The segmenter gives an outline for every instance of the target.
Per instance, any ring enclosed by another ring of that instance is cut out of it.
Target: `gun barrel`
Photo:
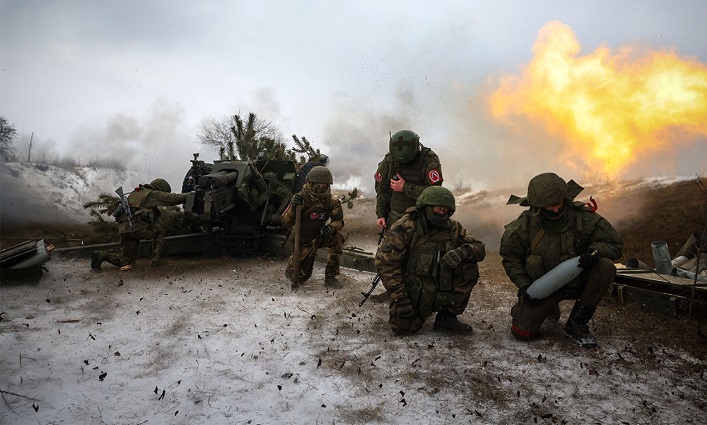
[[[206,175],[200,177],[198,183],[199,187],[204,189],[209,188],[213,189],[217,189],[221,187],[225,187],[234,182],[238,179],[238,171],[228,172],[222,171],[220,172],[214,173]]]

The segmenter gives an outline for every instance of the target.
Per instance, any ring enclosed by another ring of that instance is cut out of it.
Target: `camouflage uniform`
[[[169,193],[171,189],[164,179],[157,179],[150,184],[141,185],[128,195],[128,200],[133,216],[133,226],[130,225],[127,215],[123,213],[118,216],[121,250],[121,254],[111,251],[101,251],[92,253],[92,268],[100,270],[100,262],[106,261],[118,267],[133,266],[137,257],[140,239],[153,239],[151,261],[156,265],[160,259],[165,237],[165,230],[156,223],[160,215],[159,206],[169,206],[183,204],[187,197],[186,193],[179,194]],[[167,186],[159,186],[158,180]],[[156,187],[167,190],[160,190]]]
[[[415,206],[417,199],[426,187],[433,185],[441,186],[443,181],[441,165],[438,157],[430,148],[422,147],[419,153],[412,161],[405,163],[400,163],[394,159],[392,154],[388,153],[380,163],[374,176],[375,180],[376,202],[376,213],[378,218],[386,218],[386,228],[390,228],[393,223],[402,217],[408,208]],[[405,181],[403,192],[396,192],[391,189],[390,180],[399,173]]]
[[[339,263],[343,248],[344,238],[340,232],[344,226],[343,213],[340,201],[328,191],[320,195],[312,191],[310,183],[306,183],[300,194],[303,199],[303,204],[295,207],[289,205],[282,216],[282,225],[286,228],[294,228],[296,219],[296,208],[302,208],[302,221],[300,225],[300,277],[297,285],[306,281],[311,277],[317,250],[323,247],[329,248],[325,272],[326,278],[333,278],[339,274]],[[287,278],[294,283],[293,275],[293,256],[289,257],[286,272]],[[322,235],[321,231],[328,223],[333,229],[333,233],[329,235]]]
[[[485,258],[485,245],[470,234],[457,222],[450,218],[444,227],[432,227],[425,216],[424,206],[408,208],[403,217],[392,225],[376,253],[375,260],[377,270],[386,289],[391,293],[390,316],[391,329],[397,334],[413,333],[420,330],[428,316],[438,311],[436,322],[444,315],[455,317],[464,312],[469,300],[471,291],[479,279],[478,262]],[[465,250],[466,254],[455,268],[451,268],[445,261],[440,261],[445,254],[458,248]],[[407,303],[408,298],[412,305],[412,314],[407,317],[400,317],[399,309],[403,300]]]
[[[583,203],[573,201],[583,188],[572,181],[566,184],[560,177],[552,173],[544,173],[533,178],[529,186],[527,198],[511,197],[516,200],[508,202],[531,207],[522,213],[518,218],[507,225],[501,239],[500,251],[503,266],[510,280],[520,289],[518,301],[511,309],[513,335],[520,339],[529,340],[540,336],[539,330],[546,317],[558,309],[559,302],[568,299],[578,299],[568,321],[567,331],[576,322],[588,321],[598,304],[608,291],[616,272],[613,260],[619,259],[623,252],[623,240],[609,222]],[[578,277],[543,300],[533,300],[524,296],[524,290],[538,278],[568,259],[595,251],[596,258],[590,266],[585,268]],[[543,208],[561,203],[563,207],[555,219],[549,218]]]

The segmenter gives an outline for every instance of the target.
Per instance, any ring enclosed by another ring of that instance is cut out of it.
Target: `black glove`
[[[301,194],[298,193],[294,195],[293,196],[290,203],[293,205],[301,205],[303,202],[303,198]]]
[[[590,270],[596,265],[600,258],[597,250],[592,250],[580,255],[579,262],[579,266],[586,270]]]
[[[414,312],[411,301],[409,297],[404,297],[394,302],[397,309],[398,317],[402,319],[414,317]]]
[[[467,250],[463,246],[455,249],[448,251],[442,258],[445,262],[450,268],[455,268],[464,260],[468,258]]]
[[[529,285],[524,285],[518,289],[518,298],[521,299],[521,298],[527,301],[527,302],[531,304],[535,304],[539,302],[541,300],[537,300],[531,297],[527,292],[527,289],[531,286]]]
[[[320,234],[324,236],[328,236],[334,233],[335,231],[333,227],[329,224],[328,224],[321,228],[320,233]]]

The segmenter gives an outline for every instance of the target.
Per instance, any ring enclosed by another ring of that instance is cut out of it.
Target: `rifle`
[[[381,279],[380,274],[376,274],[372,282],[372,286],[367,292],[363,293],[364,297],[358,305],[360,308],[370,296],[380,282]],[[379,247],[385,235],[386,228],[384,227],[379,234],[378,243]],[[386,225],[388,224],[387,219],[389,216],[389,209],[386,215]]]
[[[133,217],[132,212],[129,205],[127,197],[123,191],[122,186],[115,191],[118,195],[120,199],[120,204],[118,208],[112,213],[113,217],[117,219],[118,215],[122,212],[125,212],[128,218],[129,226],[132,227],[133,225]]]
[[[299,281],[300,279],[300,246],[301,220],[303,205],[296,205],[296,217],[294,229],[294,239],[293,266],[293,281],[291,287],[294,290],[298,288],[300,283]]]
[[[372,282],[372,285],[368,292],[362,293],[364,297],[363,297],[362,301],[357,305],[360,307],[363,305],[370,296],[375,289],[379,283],[381,279],[380,274],[376,274]]]

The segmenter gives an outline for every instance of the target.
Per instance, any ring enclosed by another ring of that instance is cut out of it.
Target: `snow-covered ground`
[[[313,280],[294,293],[283,274],[284,258],[170,258],[164,268],[152,269],[144,259],[129,273],[106,265],[101,273],[91,272],[87,259],[55,258],[46,264],[48,269],[37,284],[4,284],[0,288],[0,392],[0,424],[128,424],[165,423],[187,424],[414,423],[586,423],[665,424],[706,423],[706,341],[696,334],[696,324],[647,313],[607,300],[595,317],[593,328],[601,343],[599,350],[579,349],[563,336],[562,323],[546,325],[545,338],[532,344],[516,341],[509,334],[509,309],[516,294],[501,272],[499,256],[493,254],[481,264],[482,279],[463,318],[476,328],[472,336],[446,336],[431,331],[431,319],[418,335],[394,337],[387,325],[387,307],[369,302],[358,308],[361,292],[367,289],[373,274],[343,269],[343,289],[325,289],[322,264],[316,264]],[[563,304],[564,319],[572,304]]]

